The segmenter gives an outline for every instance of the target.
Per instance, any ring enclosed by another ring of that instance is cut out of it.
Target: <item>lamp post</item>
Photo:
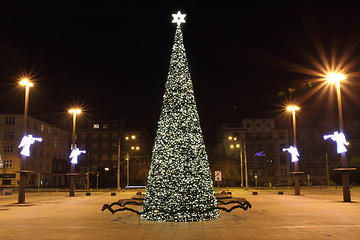
[[[235,148],[239,149],[240,166],[240,178],[241,182],[240,183],[241,187],[243,187],[243,167],[242,150],[240,148],[240,144],[234,144],[236,145],[231,144],[229,148],[234,150]],[[233,140],[232,139],[236,141],[237,139],[236,137],[232,138],[233,137],[229,137],[229,140]]]
[[[18,195],[18,203],[25,203],[25,192],[26,178],[26,173],[30,172],[24,169],[26,169],[26,157],[25,155],[21,155],[20,171],[20,179]],[[28,80],[30,79],[24,78],[19,83],[20,85],[25,86],[25,96],[24,117],[23,136],[27,136],[27,122],[28,112],[29,92],[31,86],[32,88],[33,84],[33,83]]]
[[[288,106],[287,109],[287,111],[291,111],[292,113],[293,131],[293,142],[294,148],[297,148],[296,128],[296,111],[301,109],[297,106]],[[295,161],[294,164],[294,170],[292,173],[294,174],[295,186],[295,195],[300,195],[300,187],[299,174],[303,173],[299,171],[298,161]]]
[[[72,141],[71,150],[75,149],[76,148],[75,141],[76,122],[76,115],[81,113],[81,110],[76,108],[74,108],[67,111],[73,115],[73,126],[72,137]],[[72,163],[71,161],[71,169],[70,174],[68,174],[70,177],[70,181],[69,196],[74,196],[75,194],[75,189],[74,178],[76,174],[75,173],[75,163]]]
[[[326,78],[328,83],[333,84],[335,83],[337,98],[338,107],[339,121],[340,134],[344,134],[344,125],[343,121],[342,102],[341,95],[340,82],[348,77],[340,73],[330,73]],[[343,196],[343,198],[344,202],[351,202],[350,187],[349,174],[347,170],[349,170],[348,167],[345,152],[341,152],[341,168],[335,170],[340,170],[342,173]]]
[[[129,161],[130,155],[129,157],[130,153],[129,155],[130,150],[136,150],[136,151],[140,150],[140,147],[138,146],[131,146],[131,149],[129,146],[128,142],[127,143],[127,152],[126,156],[127,166],[127,182],[126,186],[129,186],[129,180],[130,182],[129,177],[130,177],[129,166]],[[136,135],[132,135],[129,137],[125,137],[126,142],[127,141],[130,141],[132,140],[135,141],[136,139]]]
[[[118,143],[118,147],[117,151],[118,149],[117,160],[117,192],[120,192],[121,188],[120,181],[120,160],[121,154],[120,156],[121,152],[120,146],[121,140],[120,142],[120,138],[119,136]]]

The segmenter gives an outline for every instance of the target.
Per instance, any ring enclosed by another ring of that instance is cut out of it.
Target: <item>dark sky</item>
[[[302,119],[311,119],[318,114],[330,100],[326,96],[321,99],[306,96],[317,86],[314,77],[292,64],[315,70],[314,63],[305,59],[310,55],[321,62],[319,45],[329,57],[334,49],[340,56],[349,52],[346,62],[357,61],[348,71],[355,72],[360,70],[360,66],[356,58],[359,54],[360,6],[354,1],[224,1],[204,4],[193,2],[188,4],[184,1],[170,1],[160,4],[137,1],[23,1],[0,1],[0,112],[23,113],[23,91],[17,84],[17,78],[22,74],[31,74],[36,86],[30,92],[30,115],[58,124],[65,123],[71,128],[71,122],[66,112],[69,106],[79,104],[83,105],[87,119],[115,119],[121,117],[127,117],[129,127],[145,127],[154,135],[158,121],[176,25],[172,23],[172,14],[179,10],[187,14],[186,23],[182,28],[197,103],[206,143],[213,145],[216,131],[222,123],[235,122],[248,117],[276,117],[285,101],[302,99],[303,113]],[[358,99],[349,99],[344,93],[344,115],[354,112],[351,108],[359,109]],[[358,79],[355,74],[349,81],[353,84],[350,88],[356,97]],[[332,115],[336,109],[332,106],[325,113]],[[350,46],[354,46],[351,50],[345,50]],[[290,87],[296,91],[289,92]],[[341,61],[339,56],[335,61]]]

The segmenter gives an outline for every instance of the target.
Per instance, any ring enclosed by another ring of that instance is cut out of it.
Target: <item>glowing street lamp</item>
[[[25,203],[25,188],[26,174],[30,171],[25,170],[26,168],[26,155],[21,155],[20,171],[20,179],[18,195],[18,203]],[[30,87],[34,86],[34,85],[29,79],[25,78],[19,82],[20,85],[25,87],[25,94],[24,115],[23,136],[27,136],[27,125],[28,109],[29,95]]]
[[[300,187],[299,174],[303,173],[301,172],[299,172],[298,159],[299,154],[297,150],[297,146],[296,129],[296,111],[300,110],[301,109],[297,106],[293,105],[294,106],[289,106],[287,107],[287,111],[289,111],[292,113],[293,127],[293,145],[290,151],[290,147],[289,150],[283,149],[283,151],[289,151],[289,153],[291,153],[292,158],[292,162],[294,162],[294,172],[291,172],[294,174],[295,186],[295,195],[300,195]],[[296,149],[296,154],[295,152]]]
[[[129,186],[129,179],[130,175],[129,170],[129,162],[130,158],[129,153],[130,150],[136,151],[140,150],[140,147],[138,146],[131,146],[130,148],[129,143],[129,141],[134,140],[136,140],[136,135],[131,135],[130,137],[128,136],[125,137],[125,139],[127,143],[127,152],[126,156],[127,166],[127,185],[125,186]]]
[[[340,131],[339,136],[343,137],[343,140],[345,140],[342,144],[345,144],[346,142],[344,133],[344,125],[343,121],[342,104],[340,84],[341,81],[346,79],[347,77],[344,75],[340,73],[329,73],[326,78],[327,82],[330,84],[335,84],[337,96],[338,109],[339,119],[339,125]],[[341,161],[342,167],[335,170],[340,170],[342,173],[343,196],[344,203],[345,202],[351,202],[350,188],[349,175],[348,171],[350,170],[348,167],[345,152],[347,151],[341,151],[340,149],[341,155]],[[338,147],[338,151],[339,153],[339,149]],[[335,136],[335,132],[334,135],[332,136]],[[339,143],[338,146],[339,148]]]
[[[78,155],[75,154],[74,150],[76,150],[77,149],[75,143],[75,139],[76,121],[76,115],[81,113],[81,109],[75,108],[74,108],[67,111],[73,115],[73,126],[72,137],[72,141],[71,150],[73,150],[71,155],[69,156],[74,156],[76,155],[76,160],[77,162],[77,157],[80,153],[80,151]],[[71,173],[67,175],[71,176],[70,177],[70,183],[69,196],[73,196],[75,195],[75,191],[74,176],[76,175],[75,172],[75,160],[72,160],[71,163]],[[75,155],[73,155],[73,151],[74,152]],[[69,157],[72,158],[74,157]]]
[[[240,180],[241,178],[240,184],[242,188],[243,186],[243,164],[242,149],[240,149],[240,145],[238,142],[236,145],[232,144],[230,145],[230,149],[234,150],[235,149],[239,149],[240,166]],[[230,136],[229,135],[228,140],[232,140],[236,141],[238,139],[235,137]]]

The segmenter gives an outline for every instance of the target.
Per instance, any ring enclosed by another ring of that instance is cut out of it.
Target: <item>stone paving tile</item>
[[[16,204],[17,196],[0,196],[0,239],[34,239],[38,240],[47,239],[95,239],[99,240],[114,239],[208,239],[212,240],[249,239],[359,239],[360,233],[360,222],[359,218],[360,206],[360,188],[352,188],[352,203],[342,203],[342,189],[314,188],[310,189],[302,189],[301,196],[293,196],[293,190],[283,190],[285,195],[277,195],[277,190],[258,190],[258,196],[240,189],[231,189],[235,197],[246,197],[253,206],[248,212],[238,209],[230,214],[221,212],[221,218],[212,221],[189,223],[166,223],[141,220],[139,225],[139,219],[137,215],[127,212],[112,214],[107,211],[101,212],[102,204],[111,203],[120,198],[130,198],[136,191],[126,191],[111,197],[109,192],[94,192],[91,196],[87,196],[82,192],[77,192],[75,197],[67,197],[67,193],[62,192],[54,193],[27,193],[26,197],[27,203],[22,205]]]

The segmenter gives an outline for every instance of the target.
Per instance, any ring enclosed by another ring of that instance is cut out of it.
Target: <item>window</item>
[[[280,164],[282,165],[286,165],[286,156],[280,156]]]
[[[101,138],[104,140],[108,139],[108,134],[103,134],[102,133]]]
[[[33,127],[36,131],[37,129],[37,122],[34,122],[33,125]]]
[[[15,118],[13,117],[6,117],[5,121],[5,125],[14,125],[15,123]]]
[[[46,155],[49,159],[50,155],[50,152],[48,150]]]
[[[48,127],[48,133],[51,134],[51,127]]]
[[[246,124],[246,128],[250,128],[251,126],[251,125],[248,121]]]
[[[262,146],[263,148],[262,144],[257,144],[256,147],[256,152],[261,152],[262,150]]]
[[[102,143],[101,146],[102,150],[107,150],[108,146],[108,143]]]
[[[283,176],[283,177],[288,175],[288,173],[287,169],[280,169],[280,175]]]
[[[12,168],[13,167],[13,163],[12,160],[4,160],[2,164],[0,164],[0,168],[4,168],[2,167],[7,168]]]
[[[39,165],[39,169],[42,170],[43,166],[42,162],[40,162]]]
[[[44,150],[40,149],[40,157],[43,157],[43,151]]]
[[[239,132],[235,132],[234,131],[233,136],[238,138],[239,136]]]
[[[117,154],[112,154],[111,156],[111,160],[114,161],[116,161],[118,156]]]
[[[92,139],[98,139],[98,134],[92,134]]]
[[[113,139],[117,139],[118,138],[118,134],[117,133],[113,133],[112,136]]]
[[[261,127],[261,123],[259,122],[256,123],[256,128],[260,128]]]
[[[41,124],[40,129],[43,133],[44,130],[44,124]]]
[[[273,144],[267,144],[267,151],[269,152],[273,152]]]
[[[95,124],[93,124],[93,129],[99,129],[100,127],[101,126],[97,123]]]
[[[57,136],[57,130],[55,128],[54,133],[54,135]]]
[[[252,133],[248,132],[246,132],[246,136],[245,134],[246,139],[251,139],[252,137]]]
[[[49,163],[46,163],[46,170],[49,170]]]
[[[266,122],[267,128],[271,128],[272,126],[271,122],[267,122],[267,124]]]
[[[113,150],[117,150],[118,148],[118,144],[116,143],[112,143],[111,146],[112,151]]]
[[[57,141],[54,141],[54,147],[57,147],[58,145]]]
[[[262,133],[256,133],[256,139],[262,139]]]
[[[280,147],[280,152],[283,152],[283,148],[285,148],[285,144],[281,144],[279,145]]]
[[[91,146],[92,150],[97,150],[98,148],[98,144],[96,143],[92,143]]]
[[[10,140],[8,139],[13,139],[14,137],[14,132],[12,131],[6,131],[5,134],[5,139]]]
[[[56,154],[55,152],[53,157],[56,159],[57,157],[57,152]]]
[[[309,132],[311,131],[307,132],[307,138],[310,140],[314,139],[314,137],[313,132]]]
[[[13,153],[13,146],[6,145],[5,147],[4,145],[4,153],[7,154]]]
[[[267,140],[268,139],[272,139],[273,133],[271,132],[267,132],[266,135]]]
[[[273,177],[274,176],[274,172],[273,169],[268,169],[268,176]]]
[[[103,129],[105,129],[109,128],[109,124],[103,124]]]
[[[106,161],[108,160],[108,154],[102,154],[101,156],[101,160]]]
[[[279,132],[279,139],[285,139],[285,132]]]

